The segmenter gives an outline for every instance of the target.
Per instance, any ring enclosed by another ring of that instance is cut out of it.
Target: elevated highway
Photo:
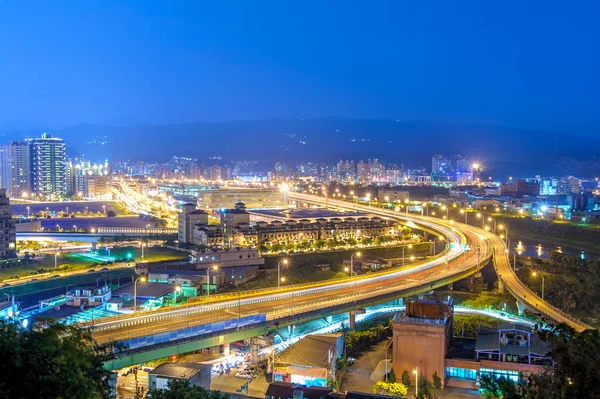
[[[454,222],[452,226],[459,231],[469,231],[482,237],[491,244],[494,266],[500,280],[508,291],[521,303],[534,312],[538,312],[555,321],[567,324],[578,331],[592,328],[543,300],[521,282],[510,265],[508,248],[503,240],[495,234],[466,224]],[[362,205],[305,194],[289,193],[287,198],[298,201],[323,206],[367,212],[384,216],[394,217],[400,220],[411,220],[418,224],[425,221],[440,225],[448,226],[450,222],[434,217],[409,215],[405,216],[398,212]]]
[[[495,235],[476,227],[450,221],[408,214],[314,196],[288,193],[290,199],[323,206],[361,211],[404,222],[417,228],[433,232],[449,243],[467,245],[466,250],[448,249],[434,259],[412,265],[404,269],[358,276],[325,283],[319,283],[265,290],[258,292],[238,292],[206,298],[197,303],[106,319],[93,323],[94,338],[100,342],[119,341],[126,345],[128,349],[117,356],[121,359],[112,363],[114,367],[137,363],[155,358],[201,348],[210,344],[231,342],[239,337],[265,330],[266,326],[275,324],[282,326],[322,317],[335,312],[344,312],[401,297],[428,291],[468,276],[476,272],[493,257],[496,269],[507,288],[519,301],[557,321],[566,323],[579,330],[588,327],[544,302],[524,287],[510,269],[504,241]]]

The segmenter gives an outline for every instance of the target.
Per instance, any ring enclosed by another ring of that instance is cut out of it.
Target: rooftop
[[[294,397],[294,391],[303,391],[303,397],[307,399],[326,399],[330,391],[330,388],[320,387],[307,387],[288,383],[276,382],[272,382],[269,386],[265,394],[267,396],[290,399]]]
[[[168,284],[148,282],[137,282],[137,291],[136,293],[138,298],[158,298],[169,294],[175,291],[177,286],[176,284]],[[113,297],[133,296],[134,292],[134,286],[133,282],[115,289],[112,293]]]
[[[167,363],[161,365],[149,372],[150,374],[158,376],[174,378],[181,379],[189,379],[203,369],[210,369],[210,365],[198,363],[193,363]]]
[[[335,353],[337,343],[342,334],[338,333],[336,334],[321,334],[309,335],[299,341],[295,344],[289,347],[280,357],[279,363],[312,367],[328,367],[330,358],[330,351]]]

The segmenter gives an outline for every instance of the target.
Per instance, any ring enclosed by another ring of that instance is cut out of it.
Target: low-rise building
[[[342,333],[336,334],[322,334],[308,335],[290,347],[280,355],[273,368],[273,381],[304,385],[308,387],[327,387],[327,380],[335,375],[336,365],[337,360],[343,353],[344,345]]]
[[[39,232],[43,231],[40,219],[15,219],[15,226],[16,232]]]
[[[187,363],[167,363],[159,366],[148,373],[148,389],[168,389],[168,384],[172,381],[187,381],[192,385],[199,386],[208,390],[210,389],[211,377],[211,365],[206,364],[185,362]]]
[[[180,287],[174,284],[151,282],[138,282],[137,284],[131,283],[122,286],[112,291],[112,296],[123,300],[124,302],[123,306],[130,307],[134,306],[133,305],[134,294],[136,298],[136,306],[148,309],[154,309],[163,305],[166,300],[175,300]]]
[[[465,344],[456,339],[452,339],[453,307],[450,301],[434,301],[425,299],[407,303],[406,313],[394,317],[393,346],[393,367],[396,375],[400,375],[407,370],[412,377],[414,369],[418,368],[418,373],[431,381],[435,372],[441,379],[443,386],[449,386],[476,389],[480,377],[486,374],[506,377],[516,383],[526,379],[530,374],[543,372],[553,365],[552,359],[547,355],[548,347],[528,325],[500,324],[496,330],[480,331],[476,341]]]
[[[101,305],[109,301],[112,297],[112,292],[110,286],[106,285],[101,287],[93,288],[74,287],[66,293],[66,304],[69,306],[94,306]]]
[[[279,382],[272,382],[269,386],[265,394],[265,399],[327,399],[332,389],[325,387],[308,387],[295,384]]]
[[[226,268],[244,266],[260,266],[264,264],[265,260],[258,252],[256,248],[235,248],[231,249],[227,249],[200,251],[192,251],[192,262],[196,263],[198,269],[204,269],[212,267],[216,265],[220,268]]]

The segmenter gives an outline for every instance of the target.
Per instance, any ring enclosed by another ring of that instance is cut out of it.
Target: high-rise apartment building
[[[32,192],[37,195],[48,196],[62,196],[67,194],[66,169],[66,157],[65,144],[62,139],[53,137],[44,133],[41,138],[28,139],[30,146]]]
[[[30,148],[29,144],[25,142],[14,142],[12,141],[5,145],[0,145],[0,187],[5,188],[8,194],[14,196],[27,196],[31,190]]]
[[[356,181],[356,166],[354,161],[345,160],[340,160],[337,165],[337,178],[342,181]]]
[[[12,208],[9,200],[6,195],[6,191],[3,187],[0,191],[0,258],[5,259],[14,257],[16,253],[16,237],[15,222],[12,218]]]
[[[95,197],[107,194],[107,176],[109,173],[109,167],[107,161],[103,164],[92,164],[91,162],[80,159],[74,161],[68,160],[66,168],[66,191],[68,196],[75,195],[86,197]]]

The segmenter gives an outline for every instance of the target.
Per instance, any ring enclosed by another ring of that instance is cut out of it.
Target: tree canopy
[[[168,390],[153,389],[149,391],[148,396],[153,399],[229,399],[230,395],[217,391],[209,391],[201,387],[189,384],[189,381],[173,380],[168,383]]]
[[[99,345],[94,342],[88,330],[53,323],[40,331],[19,329],[16,324],[0,322],[0,395],[0,399],[19,398],[93,399],[110,397],[110,372],[103,369],[103,363],[112,357],[112,344]]]

